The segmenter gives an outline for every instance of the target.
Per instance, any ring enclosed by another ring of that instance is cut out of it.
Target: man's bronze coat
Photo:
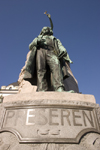
[[[26,80],[32,81],[30,82],[34,85],[37,85],[37,78],[36,59],[37,52],[40,47],[38,44],[38,40],[42,38],[45,41],[45,38],[46,36],[39,35],[38,37],[33,40],[29,46],[29,48],[31,51],[29,58],[27,62],[25,70],[31,74],[31,79],[29,79],[27,78]],[[60,61],[62,73],[64,79],[68,77],[67,67],[65,63],[65,61],[69,62],[70,63],[72,62],[69,57],[66,50],[63,46],[59,39],[56,39],[53,35],[49,35],[49,36],[52,40],[54,44],[54,45],[53,49],[54,53]],[[50,70],[47,68],[47,80],[50,81],[49,78],[51,76],[48,76],[50,74]],[[45,44],[45,42],[44,43],[45,47],[44,45],[43,48],[48,49],[48,48],[50,45]],[[49,71],[49,74],[48,73]]]

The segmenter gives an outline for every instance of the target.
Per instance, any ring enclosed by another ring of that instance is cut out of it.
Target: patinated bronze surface
[[[31,81],[33,85],[37,85],[37,91],[47,91],[49,90],[58,91],[60,92],[65,90],[64,86],[63,79],[65,79],[69,76],[67,71],[67,67],[65,61],[72,63],[66,50],[58,38],[57,40],[53,35],[53,25],[50,14],[45,14],[49,17],[51,25],[51,29],[50,27],[43,27],[43,28],[39,36],[34,39],[29,45],[29,48],[31,51],[29,58],[27,62],[25,70],[24,79],[27,80]]]

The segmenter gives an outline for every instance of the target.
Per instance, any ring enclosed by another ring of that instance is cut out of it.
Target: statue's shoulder
[[[38,35],[37,38],[42,38],[42,35]]]
[[[56,37],[52,35],[50,36],[52,39],[56,39]]]

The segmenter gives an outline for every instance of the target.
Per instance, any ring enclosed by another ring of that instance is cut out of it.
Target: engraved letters
[[[70,119],[69,121],[70,111],[69,110],[61,109],[61,125],[64,125],[64,119],[65,117],[67,121],[69,126],[71,126]],[[67,114],[64,114],[64,112],[67,112]]]
[[[55,120],[54,118],[59,116],[56,114],[55,115],[55,110],[57,113],[57,109],[50,109],[49,118],[49,125],[59,125],[59,123],[55,122],[52,121]],[[54,112],[54,113],[53,114],[53,112]]]
[[[49,108],[38,108],[34,109],[29,109],[17,110],[7,110],[6,117],[5,125],[11,124],[12,122],[13,126],[17,126],[18,123],[22,124],[22,122],[20,118],[23,118],[23,125],[31,126],[38,125],[42,125],[42,126],[47,124],[51,126],[85,126],[94,127],[93,115],[92,111],[87,110],[71,109],[67,109]],[[21,115],[20,113],[21,111]]]
[[[31,119],[29,118],[34,118],[36,116],[34,114],[30,114],[30,112],[34,112],[36,110],[34,109],[28,109],[27,112],[26,125],[34,125],[36,123],[28,121]]]
[[[81,117],[79,111],[80,110],[77,110],[73,109],[72,113],[73,111],[73,122],[74,126],[82,126],[82,124],[81,123],[76,123],[79,121],[76,121],[76,118],[80,118],[80,122],[81,122]],[[74,114],[77,112],[78,112],[78,115]]]
[[[25,142],[30,142],[35,141],[39,142],[43,141],[52,141],[50,142],[56,141],[60,142],[59,141],[63,142],[70,138],[71,139],[75,141],[75,140],[77,136],[80,137],[84,134],[91,131],[95,131],[98,132],[99,130],[98,122],[97,122],[96,118],[96,114],[94,109],[90,107],[77,107],[73,106],[69,107],[65,106],[51,106],[47,105],[47,106],[28,106],[21,108],[23,107],[7,107],[5,112],[4,117],[2,124],[1,130],[5,131],[9,131],[12,132],[20,138],[22,142],[25,140]],[[71,134],[73,131],[73,135]],[[60,140],[57,139],[61,138],[60,139]],[[77,144],[77,139],[76,142]]]

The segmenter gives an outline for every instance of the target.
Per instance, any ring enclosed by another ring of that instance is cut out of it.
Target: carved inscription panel
[[[50,106],[46,105],[48,106],[41,106],[13,107],[9,107],[5,108],[5,114],[2,123],[1,132],[4,131],[8,131],[13,133],[18,137],[20,142],[59,142],[63,143],[64,142],[77,143],[83,134],[84,134],[91,131],[98,132],[99,132],[98,120],[97,119],[95,111],[93,108],[83,107],[80,108],[76,106],[70,107],[70,108],[66,106]]]

